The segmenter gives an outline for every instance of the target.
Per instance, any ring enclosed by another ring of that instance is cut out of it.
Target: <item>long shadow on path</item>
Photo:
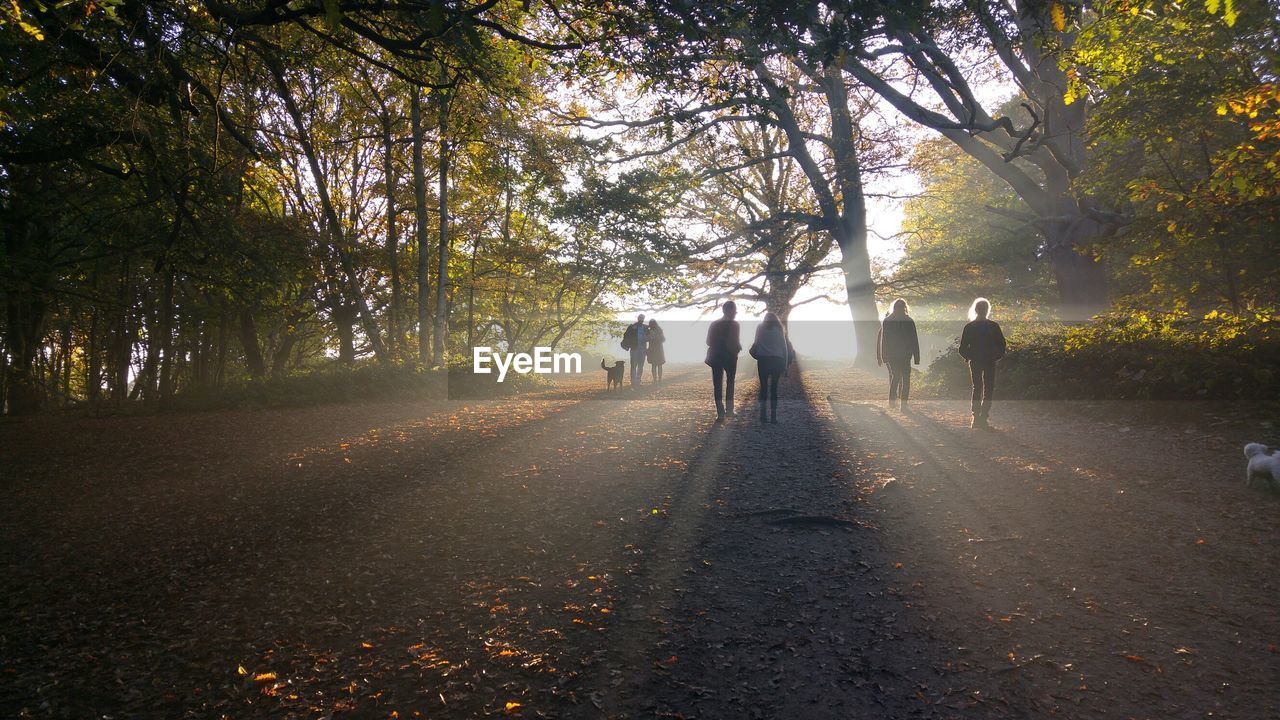
[[[886,542],[905,563],[909,603],[936,620],[931,629],[957,650],[948,681],[962,697],[979,698],[986,709],[1017,716],[1198,717],[1273,717],[1277,709],[1273,689],[1277,664],[1266,643],[1278,633],[1274,613],[1257,611],[1275,605],[1267,555],[1238,523],[1236,504],[1202,489],[1190,496],[1179,492],[1165,469],[1148,470],[1141,460],[1119,463],[1087,424],[1051,403],[1004,407],[1011,428],[996,432],[972,431],[960,424],[960,403],[928,402],[911,414],[884,411],[878,404],[831,399],[846,434],[865,446],[879,472],[897,478],[872,499]]]
[[[689,496],[706,500],[677,519],[635,583],[634,609],[625,609],[627,643],[608,691],[614,711],[629,717],[904,718],[956,716],[956,710],[932,704],[944,690],[935,687],[951,652],[906,616],[894,563],[869,517],[865,496],[879,484],[834,425],[835,418],[822,398],[792,376],[784,384],[778,424],[761,425],[750,401],[691,467],[685,482],[701,488]],[[754,399],[755,383],[745,383],[743,398]]]

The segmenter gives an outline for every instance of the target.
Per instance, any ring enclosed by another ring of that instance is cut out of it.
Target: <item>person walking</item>
[[[877,339],[877,365],[888,365],[890,379],[889,390],[889,408],[896,407],[900,397],[902,410],[907,411],[910,389],[912,360],[917,367],[920,363],[920,349],[918,335],[914,321],[910,316],[907,302],[900,298],[894,301],[891,311],[883,320]]]
[[[734,387],[738,354],[741,350],[740,337],[740,326],[736,319],[736,303],[730,300],[724,303],[722,307],[723,316],[710,324],[706,342],[708,348],[705,363],[711,367],[714,399],[717,411],[716,424],[722,424],[726,415],[734,415],[733,405]]]
[[[651,379],[656,384],[662,382],[663,366],[665,362],[665,353],[664,348],[665,334],[655,319],[649,319],[648,330],[646,334],[648,344],[647,357],[651,370]]]
[[[645,314],[639,314],[635,323],[629,325],[624,334],[621,344],[622,348],[629,351],[631,364],[630,375],[630,383],[632,387],[638,386],[642,380],[648,342],[648,328],[645,324]]]
[[[995,365],[1005,354],[1008,346],[999,324],[989,319],[991,307],[989,301],[984,298],[978,298],[973,301],[969,314],[970,320],[963,328],[958,349],[959,355],[969,363],[972,388],[972,409],[973,417],[971,428],[991,428],[988,421],[995,382]]]
[[[777,423],[777,401],[778,383],[790,364],[794,353],[784,327],[776,314],[767,311],[762,322],[757,328],[754,342],[749,351],[750,355],[756,359],[759,378],[759,393],[760,423]],[[766,400],[768,401],[769,419],[766,419]]]

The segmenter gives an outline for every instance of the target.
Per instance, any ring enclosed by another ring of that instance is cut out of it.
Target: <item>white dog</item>
[[[1280,490],[1280,450],[1270,451],[1267,446],[1259,443],[1249,443],[1244,448],[1244,455],[1248,459],[1246,479],[1246,486],[1251,488],[1260,487],[1271,490]]]

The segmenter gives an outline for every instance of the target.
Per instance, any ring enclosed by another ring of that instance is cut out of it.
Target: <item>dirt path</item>
[[[604,393],[593,378],[513,401],[412,403],[101,420],[50,418],[0,429],[0,682],[0,715],[23,717],[648,717],[1272,717],[1277,704],[1276,501],[1242,488],[1241,440],[1228,421],[1190,434],[1169,415],[1141,418],[1139,408],[997,407],[997,433],[964,429],[960,405],[927,401],[912,415],[884,412],[877,378],[818,369],[786,382],[779,426],[760,426],[748,412],[713,426],[702,368],[675,368],[662,388]],[[756,385],[742,369],[740,397],[750,399]]]

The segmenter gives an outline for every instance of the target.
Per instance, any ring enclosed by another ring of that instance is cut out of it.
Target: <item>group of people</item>
[[[656,384],[661,382],[664,367],[666,361],[664,347],[666,341],[664,332],[655,319],[650,319],[646,325],[644,314],[638,314],[636,322],[626,328],[621,344],[623,348],[629,351],[631,364],[630,383],[633,387],[639,385],[643,378],[644,364],[648,362],[651,369],[652,381]]]
[[[748,352],[756,360],[759,378],[759,396],[758,401],[761,423],[777,424],[777,401],[778,383],[794,361],[795,354],[784,327],[775,312],[767,312],[757,328],[754,341]],[[735,301],[727,301],[722,306],[722,317],[712,322],[708,330],[706,363],[712,370],[713,392],[717,413],[716,423],[723,424],[726,416],[734,416],[734,390],[738,355],[741,350],[740,325],[736,319],[737,309]]]
[[[1006,340],[998,323],[990,319],[991,303],[983,298],[976,298],[970,308],[968,321],[961,334],[958,351],[969,367],[972,387],[972,428],[988,428],[995,381],[995,365],[1007,350]],[[894,408],[909,409],[912,365],[920,365],[920,344],[917,330],[906,301],[899,297],[881,323],[877,338],[876,356],[878,365],[887,366],[889,374],[889,405]],[[782,322],[774,312],[767,312],[756,330],[754,341],[748,352],[757,362],[759,380],[758,403],[761,423],[777,424],[778,382],[795,361],[795,353]],[[721,306],[722,316],[711,323],[706,338],[707,351],[705,363],[711,368],[714,400],[717,414],[716,423],[723,424],[727,416],[734,416],[734,391],[738,357],[742,349],[736,302],[728,301]],[[622,347],[630,352],[631,368],[630,380],[633,387],[642,381],[645,362],[649,362],[654,383],[661,383],[665,354],[663,347],[666,337],[657,322],[640,314],[624,333]]]
[[[989,428],[989,418],[995,381],[995,367],[998,360],[1003,357],[1007,349],[1006,340],[998,323],[990,319],[990,302],[984,298],[976,298],[971,305],[968,323],[963,327],[957,352],[969,365],[972,390],[971,403],[973,428]],[[920,350],[918,334],[905,300],[900,298],[893,303],[890,313],[883,319],[877,338],[877,365],[889,367],[889,407],[899,407],[908,410],[912,365],[920,365]]]

